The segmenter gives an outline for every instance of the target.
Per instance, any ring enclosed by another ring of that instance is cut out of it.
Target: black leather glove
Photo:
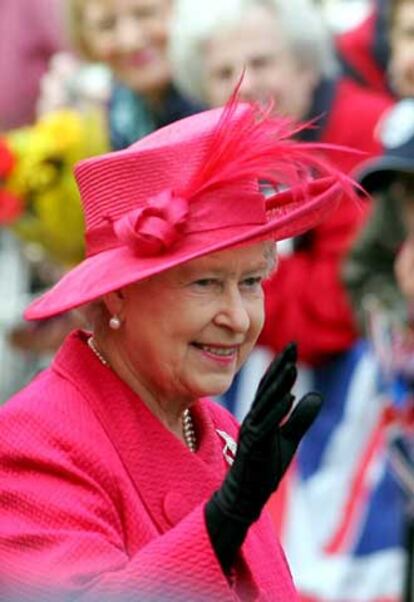
[[[301,439],[318,414],[322,401],[318,393],[309,393],[300,400],[287,420],[283,421],[291,410],[294,399],[291,391],[297,376],[296,363],[297,359],[296,346],[292,343],[278,356],[274,359],[260,382],[251,408],[240,428],[238,447],[235,459],[221,487],[206,504],[205,513],[207,527],[214,550],[224,570],[228,571],[234,562],[237,552],[243,541],[251,524],[258,519],[265,503],[277,487],[292,459]]]

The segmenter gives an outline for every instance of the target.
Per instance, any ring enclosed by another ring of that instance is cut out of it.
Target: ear
[[[117,289],[119,290],[112,291],[102,296],[102,298],[106,308],[110,316],[116,315],[121,317],[123,315],[123,311],[125,303],[125,294],[123,289]]]

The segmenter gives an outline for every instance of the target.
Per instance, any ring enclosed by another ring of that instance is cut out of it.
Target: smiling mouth
[[[217,346],[205,345],[198,343],[192,343],[195,347],[207,353],[219,356],[220,357],[231,357],[235,355],[237,351],[237,346],[229,347]]]
[[[149,51],[145,50],[132,54],[126,58],[124,62],[126,66],[144,66],[150,63],[154,60],[154,53],[148,50]]]

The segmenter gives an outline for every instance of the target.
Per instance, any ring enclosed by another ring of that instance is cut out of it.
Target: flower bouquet
[[[43,116],[35,125],[10,131],[0,137],[0,224],[11,228],[23,242],[26,249],[40,260],[45,260],[66,268],[79,262],[83,257],[84,226],[79,196],[73,174],[73,167],[76,162],[86,157],[107,152],[109,148],[104,114],[100,111],[80,112],[68,109],[63,109]]]

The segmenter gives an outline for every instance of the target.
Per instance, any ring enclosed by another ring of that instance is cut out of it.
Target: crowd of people
[[[250,600],[318,602],[410,602],[414,597],[414,0],[367,0],[363,20],[349,29],[329,25],[321,2],[309,0],[2,0],[0,13],[0,404],[0,600],[7,602],[49,600]]]

